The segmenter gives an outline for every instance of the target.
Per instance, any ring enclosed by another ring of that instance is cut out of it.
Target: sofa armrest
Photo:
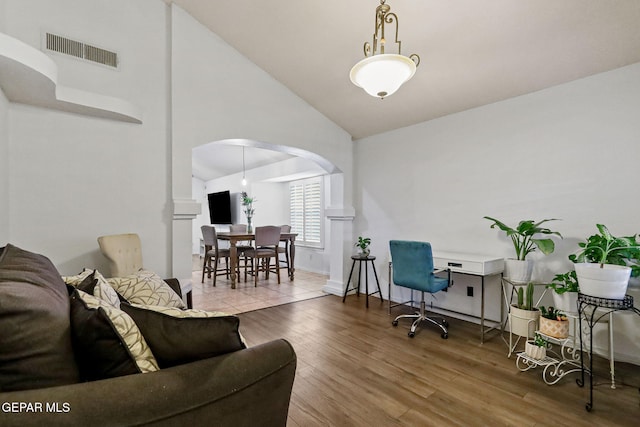
[[[150,373],[133,375],[86,383],[34,390],[0,393],[0,426],[57,426],[80,425],[121,426],[142,425],[167,426],[256,426],[286,426],[289,403],[296,367],[296,355],[289,343],[281,339],[228,354]]]

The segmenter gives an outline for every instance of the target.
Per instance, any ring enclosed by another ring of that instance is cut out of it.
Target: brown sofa
[[[112,426],[152,425],[157,426],[285,426],[296,366],[296,353],[286,340],[277,340],[250,348],[244,348],[147,373],[133,374],[85,382],[79,374],[69,318],[68,292],[57,271],[45,257],[8,245],[0,250],[0,364],[0,426],[73,426],[77,425]]]

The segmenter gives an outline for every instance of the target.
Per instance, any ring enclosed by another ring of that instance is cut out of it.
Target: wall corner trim
[[[173,199],[173,220],[190,220],[195,219],[197,215],[201,214],[201,204],[195,200],[189,199]]]
[[[325,209],[325,213],[326,217],[333,221],[352,221],[355,217],[355,209],[352,207],[329,207]]]

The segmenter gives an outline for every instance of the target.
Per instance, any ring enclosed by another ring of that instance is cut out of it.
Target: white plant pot
[[[533,261],[529,260],[525,260],[505,259],[505,277],[513,283],[518,284],[525,284],[530,282],[532,274],[533,268]]]
[[[602,269],[599,263],[576,263],[574,265],[580,290],[583,294],[601,298],[616,299],[623,299],[626,294],[627,288],[631,273],[631,267],[608,264],[604,264]]]
[[[565,313],[577,313],[577,304],[578,292],[566,292],[562,294],[558,294],[554,291],[552,294],[555,308]]]
[[[509,315],[509,318],[511,333],[524,337],[532,337],[537,329],[540,315],[540,311],[538,309],[532,310],[524,310],[512,305]]]
[[[546,347],[541,346],[537,346],[531,341],[527,341],[525,345],[525,353],[530,357],[537,360],[541,360],[545,358],[546,356]]]

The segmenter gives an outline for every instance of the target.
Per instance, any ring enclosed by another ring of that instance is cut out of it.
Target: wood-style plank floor
[[[640,366],[616,363],[617,389],[610,388],[606,361],[597,358],[594,394],[594,409],[590,413],[585,410],[588,394],[588,384],[583,389],[577,386],[575,381],[579,374],[570,374],[555,385],[546,385],[541,378],[541,368],[521,373],[515,366],[515,357],[507,358],[507,345],[497,336],[480,345],[478,325],[450,318],[449,339],[443,340],[435,326],[420,328],[414,339],[407,337],[408,320],[393,328],[385,305],[375,298],[366,310],[363,297],[350,296],[344,304],[339,297],[331,295],[240,314],[240,329],[251,346],[281,337],[291,342],[298,356],[298,366],[290,405],[288,426],[543,426],[640,426]],[[400,307],[394,314],[409,310]]]

